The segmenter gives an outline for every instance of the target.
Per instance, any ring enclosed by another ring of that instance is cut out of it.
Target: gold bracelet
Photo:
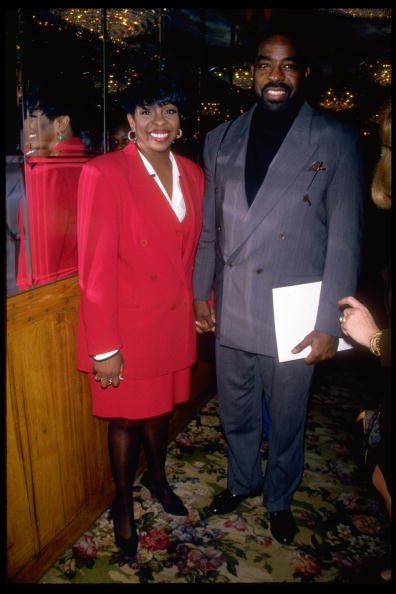
[[[374,334],[370,340],[370,350],[375,356],[380,357],[381,355],[380,346],[380,342],[382,335],[382,331],[379,331]]]

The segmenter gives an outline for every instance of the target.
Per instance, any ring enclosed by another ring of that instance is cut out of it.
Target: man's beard
[[[293,91],[290,87],[282,83],[272,84],[273,83],[268,83],[262,88],[260,93],[254,92],[257,102],[259,106],[268,111],[286,111],[301,98],[301,93],[297,90]],[[265,90],[269,88],[274,89],[282,89],[287,93],[283,100],[279,101],[275,100],[271,101],[270,99],[264,97]]]

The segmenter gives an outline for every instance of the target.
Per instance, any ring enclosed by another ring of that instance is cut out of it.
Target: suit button
[[[175,310],[177,306],[176,305],[175,303],[172,303],[170,307],[171,310]]]
[[[231,269],[234,265],[234,263],[232,262],[228,262],[228,265]]]
[[[142,247],[146,247],[148,244],[148,240],[144,239],[143,238],[140,242],[140,243]]]
[[[285,238],[285,234],[283,233],[279,233],[279,236],[278,236],[280,240],[286,239]]]
[[[158,279],[158,275],[154,273],[150,275],[151,280],[153,280],[153,281]]]
[[[222,226],[220,225],[217,226],[217,231],[221,231],[222,230]]]
[[[256,274],[260,274],[264,271],[263,270],[262,268],[258,268],[256,271]]]

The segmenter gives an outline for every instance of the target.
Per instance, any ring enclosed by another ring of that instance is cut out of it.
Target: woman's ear
[[[70,116],[66,115],[57,116],[54,120],[55,129],[56,133],[65,134],[65,133],[67,129],[70,124]]]
[[[132,115],[133,114],[127,113],[127,119],[130,127],[134,132],[135,130],[135,124],[134,119]]]

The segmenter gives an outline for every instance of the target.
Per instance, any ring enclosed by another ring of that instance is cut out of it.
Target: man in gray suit
[[[206,189],[204,205],[204,223],[194,270],[195,307],[197,331],[201,333],[216,329],[216,361],[220,415],[228,447],[227,489],[216,496],[208,508],[211,514],[230,513],[246,498],[262,492],[273,537],[282,544],[290,544],[295,536],[296,524],[290,507],[293,495],[301,480],[304,466],[304,436],[307,405],[314,364],[335,355],[340,334],[338,298],[355,291],[359,270],[363,195],[361,163],[357,134],[336,119],[311,107],[303,98],[303,84],[310,71],[298,45],[289,34],[272,32],[259,43],[253,70],[256,104],[236,120],[222,124],[207,135],[204,150]],[[279,363],[275,336],[272,288],[322,280],[316,324],[293,350],[295,354],[309,346],[311,350],[305,358]],[[267,400],[270,417],[268,460],[264,480],[260,455],[262,432],[262,394]],[[209,300],[213,289],[215,297],[215,309]]]

